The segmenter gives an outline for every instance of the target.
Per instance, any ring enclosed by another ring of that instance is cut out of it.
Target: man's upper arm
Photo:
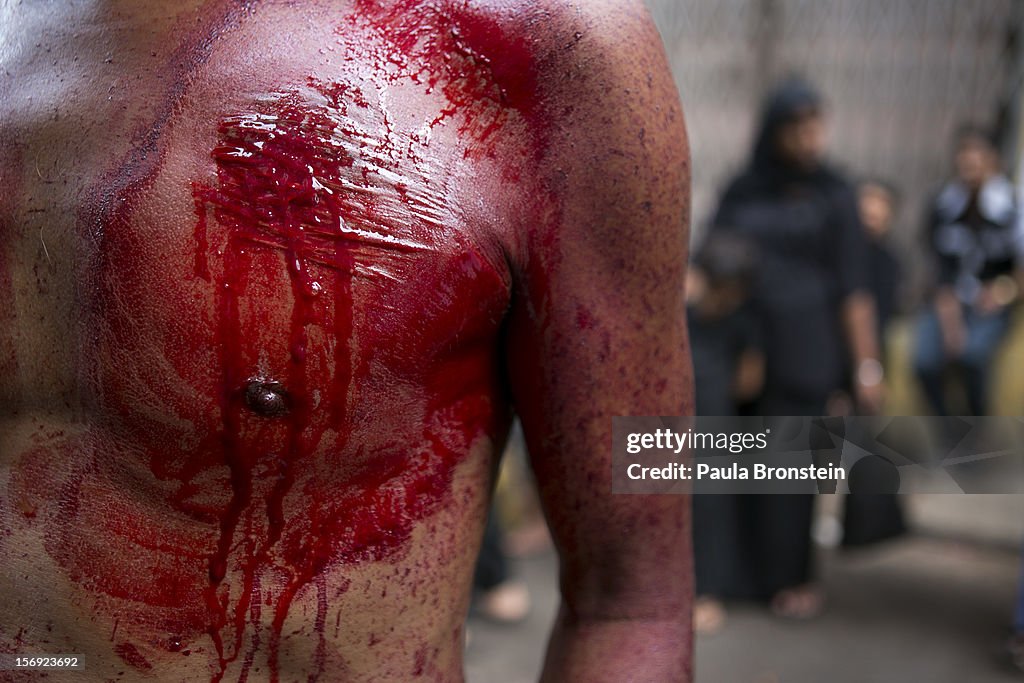
[[[513,256],[517,278],[508,333],[508,368],[513,395],[525,432],[545,507],[562,559],[563,594],[567,608],[576,619],[689,619],[689,530],[686,498],[611,495],[611,417],[617,415],[668,415],[692,413],[692,389],[685,327],[683,282],[686,262],[689,162],[682,113],[658,35],[640,2],[593,2],[586,0],[555,22],[555,44],[572,45],[547,62],[537,81],[551,118],[546,151],[537,169],[546,202]]]

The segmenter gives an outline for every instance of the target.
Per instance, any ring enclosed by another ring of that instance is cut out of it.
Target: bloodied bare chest
[[[166,68],[145,72],[151,101],[137,116],[119,119],[106,164],[97,150],[86,150],[90,163],[64,201],[75,206],[67,229],[75,249],[66,341],[82,424],[71,433],[41,434],[12,467],[10,488],[23,524],[45,528],[45,550],[72,582],[111,610],[147,624],[142,645],[176,652],[205,637],[221,672],[257,645],[260,623],[272,625],[261,641],[274,652],[293,600],[332,566],[391,558],[408,541],[416,525],[450,501],[453,472],[478,441],[499,439],[506,420],[497,342],[511,287],[499,236],[471,204],[487,204],[488,188],[516,182],[517,174],[499,164],[504,128],[518,125],[505,97],[514,97],[452,23],[436,13],[417,18],[432,34],[395,26],[402,14],[386,17],[345,16],[321,32],[315,60],[277,60],[287,38],[268,39],[267,52],[241,60],[220,57],[216,41],[245,25],[246,16],[232,17],[166,59]]]

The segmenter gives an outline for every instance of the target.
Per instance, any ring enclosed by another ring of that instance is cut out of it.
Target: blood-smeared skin
[[[275,675],[279,638],[292,601],[330,562],[381,558],[410,535],[413,523],[432,511],[445,495],[455,464],[474,439],[488,431],[490,406],[486,398],[468,400],[455,417],[467,442],[453,450],[428,432],[426,448],[419,457],[403,462],[384,460],[347,487],[364,489],[357,499],[310,497],[310,506],[286,519],[283,499],[292,492],[297,472],[315,453],[329,427],[346,424],[353,370],[353,277],[359,267],[385,267],[401,280],[410,258],[433,254],[437,248],[410,230],[392,231],[374,192],[359,183],[371,167],[361,164],[355,186],[349,178],[357,163],[347,150],[345,113],[338,87],[313,86],[326,99],[324,108],[311,108],[293,94],[279,96],[264,112],[226,117],[220,127],[221,144],[211,152],[217,166],[217,186],[197,186],[197,249],[206,248],[210,218],[226,233],[223,272],[217,283],[217,346],[224,374],[221,407],[224,423],[221,436],[234,496],[220,520],[218,547],[210,558],[208,602],[215,617],[211,631],[223,666],[239,652],[250,609],[260,614],[260,600],[249,600],[262,565],[286,566],[291,578],[275,600],[269,644],[271,675]],[[289,401],[284,450],[276,456],[276,481],[265,496],[266,536],[258,538],[247,525],[245,558],[241,563],[244,587],[235,605],[217,591],[225,577],[237,529],[254,504],[254,459],[242,443],[243,395],[256,368],[240,342],[245,338],[239,310],[251,269],[250,250],[282,253],[293,292],[286,375],[280,379]],[[471,249],[457,259],[458,276],[476,279],[487,267]],[[319,348],[310,345],[309,328],[329,330],[332,343]],[[220,631],[234,621],[234,656],[226,652]],[[398,488],[381,492],[400,476],[398,468],[411,468],[416,475]],[[414,277],[430,291],[444,293],[448,272],[442,280],[431,284],[428,278]],[[329,368],[330,379],[327,385],[309,366]],[[451,396],[430,397],[430,402],[449,406]],[[344,448],[346,433],[335,434],[336,448]],[[365,255],[369,250],[385,252],[386,258]],[[399,193],[402,202],[411,203],[407,193]],[[359,334],[358,344],[374,342]]]
[[[465,443],[454,449],[428,431],[426,449],[418,460],[380,465],[368,478],[373,490],[398,477],[395,465],[418,469],[417,477],[378,500],[364,496],[359,503],[325,512],[314,505],[304,512],[313,534],[288,536],[282,500],[294,487],[295,471],[322,440],[326,424],[314,422],[314,411],[328,416],[334,426],[346,422],[352,377],[353,277],[360,267],[391,269],[388,278],[413,281],[456,307],[435,320],[436,329],[452,340],[465,332],[465,305],[446,278],[432,282],[426,272],[402,272],[410,261],[435,251],[440,220],[419,197],[431,180],[426,176],[393,184],[399,202],[422,214],[421,231],[396,224],[372,174],[410,175],[403,163],[415,163],[414,151],[404,156],[385,114],[386,134],[376,147],[366,143],[371,137],[346,120],[348,106],[369,107],[360,89],[310,80],[309,86],[324,100],[321,107],[308,107],[311,96],[286,93],[273,98],[266,110],[226,117],[220,125],[220,144],[212,153],[219,171],[216,187],[196,186],[196,276],[208,280],[209,219],[226,231],[223,274],[217,282],[217,345],[224,374],[221,410],[224,420],[223,441],[234,495],[222,522],[217,551],[211,556],[208,601],[213,611],[223,610],[211,631],[223,666],[228,662],[220,632],[229,615],[227,602],[215,593],[224,576],[238,524],[253,501],[253,464],[241,443],[242,408],[238,399],[255,368],[239,343],[243,336],[239,308],[252,267],[249,251],[269,249],[283,254],[291,284],[293,305],[288,346],[290,361],[283,384],[289,393],[288,441],[275,484],[266,499],[267,537],[247,548],[249,561],[242,566],[244,590],[234,609],[236,657],[250,608],[259,613],[259,600],[249,601],[259,568],[280,542],[287,554],[293,576],[276,601],[269,643],[271,675],[275,677],[279,638],[295,595],[339,555],[338,539],[351,534],[348,553],[371,548],[374,559],[411,534],[412,523],[434,510],[448,489],[454,465],[481,434],[495,435],[490,400],[469,399],[454,417]],[[456,279],[477,280],[490,268],[471,245],[466,244],[454,263]],[[307,365],[312,362],[331,367],[333,376],[328,392],[314,397]],[[310,358],[309,327],[321,327],[333,332],[334,352],[320,348],[321,358]],[[480,374],[494,376],[493,368],[466,366],[462,358],[452,372],[455,386]],[[432,410],[451,406],[451,396],[431,396]],[[370,249],[388,253],[388,259],[361,258],[360,252]],[[493,120],[480,136],[486,138],[496,124]],[[448,238],[455,244],[464,241],[452,233]],[[339,516],[348,528],[336,528]],[[496,288],[503,283],[491,273]],[[498,321],[492,309],[488,322]]]
[[[440,123],[456,115],[460,117],[459,132],[474,140],[475,144],[467,149],[467,153],[487,148],[485,142],[506,123],[511,112],[533,124],[532,129],[539,137],[533,152],[538,155],[542,149],[544,126],[537,125],[545,114],[538,105],[535,57],[526,32],[513,33],[493,15],[476,8],[466,0],[450,0],[433,3],[411,0],[384,3],[380,0],[357,0],[352,23],[367,25],[384,40],[383,50],[374,57],[427,87],[428,92],[440,87],[449,103],[432,123]]]
[[[312,672],[323,668],[327,569],[397,557],[418,524],[447,502],[454,469],[480,439],[499,440],[506,425],[496,338],[508,301],[508,276],[448,204],[426,141],[390,122],[374,88],[410,80],[426,92],[442,91],[447,106],[429,116],[429,126],[456,126],[466,140],[465,157],[494,154],[493,142],[512,116],[537,115],[520,101],[529,74],[498,78],[492,62],[474,41],[493,38],[486,23],[466,24],[461,35],[446,13],[431,4],[418,15],[441,31],[439,40],[407,43],[397,15],[356,14],[349,25],[378,38],[357,48],[339,27],[339,42],[380,68],[369,71],[367,93],[352,85],[315,79],[285,84],[248,108],[223,114],[208,163],[211,172],[190,187],[196,214],[188,229],[194,251],[188,272],[163,275],[149,254],[141,201],[161,168],[162,148],[130,160],[104,201],[107,209],[88,227],[103,236],[96,261],[93,358],[86,360],[100,419],[90,434],[45,448],[85,463],[59,487],[59,515],[46,514],[48,551],[74,582],[96,596],[98,608],[120,618],[118,654],[134,667],[144,646],[187,654],[205,634],[214,642],[212,681],[238,660],[244,677],[260,647],[269,648],[270,675],[276,679],[281,631],[297,596],[313,590],[318,608],[312,630],[321,636]],[[287,395],[286,412],[253,410],[252,382],[278,384]],[[132,362],[156,338],[167,362],[155,372]],[[133,623],[146,625],[142,641],[120,640]],[[389,412],[400,411],[406,418],[396,424]],[[424,655],[414,668],[428,670]]]

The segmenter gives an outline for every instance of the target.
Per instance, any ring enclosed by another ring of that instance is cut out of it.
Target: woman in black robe
[[[712,224],[713,231],[732,231],[755,245],[760,259],[752,303],[764,328],[761,332],[765,365],[765,388],[753,407],[756,414],[814,416],[829,414],[830,399],[852,386],[861,412],[877,412],[881,401],[882,373],[878,358],[874,305],[867,284],[866,242],[859,220],[855,191],[850,184],[824,161],[824,114],[821,96],[805,82],[794,79],[783,83],[767,100],[754,150],[747,168],[726,187]],[[821,597],[813,582],[810,533],[814,498],[809,495],[738,496],[735,513],[736,560],[716,574],[724,579],[709,589],[719,597],[769,600],[778,614],[799,617],[813,616],[820,608]]]

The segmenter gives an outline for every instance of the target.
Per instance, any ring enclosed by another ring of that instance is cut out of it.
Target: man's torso
[[[92,676],[150,672],[181,679],[300,678],[397,680],[458,678],[465,589],[481,522],[494,451],[507,426],[498,339],[511,288],[502,200],[519,187],[532,155],[525,47],[485,14],[359,2],[335,9],[211,4],[170,17],[141,17],[131,4],[84,9],[66,18],[16,8],[8,25],[0,115],[0,237],[0,590],[17,598],[0,607],[0,650],[15,653],[83,652]],[[496,67],[487,50],[499,50],[513,63]]]

